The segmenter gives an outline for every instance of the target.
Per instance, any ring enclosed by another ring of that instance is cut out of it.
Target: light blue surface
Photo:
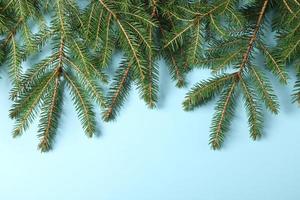
[[[290,104],[290,95],[292,87],[286,88],[276,85],[281,103],[281,113],[277,116],[266,115],[265,130],[266,134],[259,142],[253,142],[249,138],[246,116],[241,102],[231,130],[227,136],[224,147],[221,151],[212,151],[208,145],[210,123],[214,108],[213,102],[191,113],[184,112],[181,108],[181,103],[188,89],[176,89],[167,74],[166,67],[161,64],[161,91],[159,109],[149,110],[139,98],[137,91],[132,91],[129,98],[116,122],[110,123],[100,123],[102,134],[99,138],[89,139],[84,135],[69,97],[65,100],[64,111],[56,144],[52,152],[43,155],[35,149],[38,143],[36,136],[37,125],[33,127],[20,138],[12,140],[11,133],[13,122],[8,117],[8,113],[11,103],[8,99],[10,85],[2,68],[2,78],[0,82],[0,131],[0,200],[7,200],[114,200],[300,200],[300,162],[299,158],[300,150],[300,133],[299,129],[300,109],[297,105]],[[209,76],[208,71],[197,70],[188,77],[189,87],[194,83]]]

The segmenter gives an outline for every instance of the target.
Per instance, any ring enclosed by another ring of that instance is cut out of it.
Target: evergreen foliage
[[[94,136],[97,132],[96,114],[95,109],[101,109],[103,120],[108,121],[116,119],[133,85],[137,87],[141,98],[149,108],[155,108],[158,100],[159,67],[158,62],[161,58],[167,62],[170,75],[178,87],[186,87],[186,76],[193,68],[207,68],[211,70],[212,77],[197,84],[188,92],[183,103],[184,110],[191,111],[216,98],[215,113],[211,123],[210,144],[213,149],[220,149],[230,127],[240,96],[247,111],[250,136],[254,141],[263,135],[264,108],[275,114],[279,113],[279,103],[269,77],[274,76],[282,84],[287,84],[288,80],[287,66],[293,65],[297,79],[292,97],[295,102],[300,102],[300,0],[200,0],[196,1],[160,0],[88,0],[79,2],[86,5],[81,7],[76,0],[0,0],[0,65],[6,65],[12,82],[11,98],[13,103],[9,116],[16,121],[13,136],[21,136],[35,119],[39,118],[38,136],[40,140],[39,149],[44,152],[51,150],[60,123],[65,95],[70,95],[83,128],[88,137]],[[27,69],[22,69],[22,62],[41,54],[47,44],[51,49],[48,55]],[[111,78],[107,73],[107,69],[111,67],[114,52],[121,52],[122,60]],[[269,25],[276,34],[277,45],[268,44]],[[262,55],[265,62],[263,66],[257,64],[257,55]],[[108,82],[109,90],[105,93],[102,88]]]
[[[216,110],[211,127],[210,144],[213,149],[219,149],[229,129],[236,105],[237,96],[242,94],[247,112],[251,138],[255,140],[261,137],[263,133],[263,114],[262,107],[263,105],[270,111],[276,115],[279,111],[279,103],[269,79],[265,71],[269,71],[283,84],[287,84],[288,76],[286,70],[286,62],[292,57],[284,54],[291,54],[293,47],[287,46],[295,43],[286,42],[284,45],[280,44],[290,37],[295,40],[295,36],[290,36],[291,32],[281,31],[285,32],[284,39],[280,41],[278,47],[273,47],[267,43],[266,36],[269,19],[267,15],[269,11],[280,9],[280,13],[285,13],[283,8],[288,1],[276,1],[264,0],[247,4],[241,7],[236,6],[234,11],[242,13],[246,20],[241,29],[229,29],[227,36],[217,37],[210,42],[204,56],[200,62],[200,66],[207,67],[215,74],[222,74],[221,77],[214,78],[207,81],[202,82],[192,89],[187,95],[183,105],[186,110],[191,110],[198,106],[203,104],[220,94],[220,97],[215,109]],[[265,66],[258,66],[256,62],[256,54],[260,54],[264,56],[265,62]],[[282,27],[283,20],[277,26],[275,22],[273,27]],[[296,85],[295,93],[297,93],[297,83]],[[231,73],[227,73],[230,68]]]

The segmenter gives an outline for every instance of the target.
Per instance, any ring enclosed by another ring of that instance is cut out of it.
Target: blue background
[[[100,127],[102,134],[98,138],[88,139],[84,134],[69,96],[65,100],[59,131],[53,151],[42,155],[36,148],[38,143],[36,135],[37,129],[37,124],[33,125],[23,136],[17,139],[12,138],[11,133],[13,126],[13,121],[8,118],[8,112],[11,105],[9,98],[9,91],[10,85],[4,67],[1,72],[2,76],[0,83],[0,160],[0,199],[7,200],[81,200],[85,199],[94,200],[226,200],[300,200],[300,167],[299,152],[300,134],[299,129],[300,109],[297,105],[289,103],[292,90],[293,76],[287,88],[274,83],[281,103],[281,112],[277,117],[267,113],[265,117],[265,135],[260,141],[254,142],[249,138],[247,119],[241,100],[237,106],[237,110],[231,130],[226,137],[224,148],[220,151],[212,151],[208,145],[210,123],[214,109],[214,101],[190,113],[184,112],[180,106],[188,89],[177,89],[171,81],[164,63],[160,62],[160,96],[158,109],[149,110],[139,98],[136,90],[132,91],[116,122],[108,123],[103,123],[98,114]],[[210,76],[209,72],[204,70],[196,70],[188,75],[189,87],[200,80]],[[119,58],[115,58],[113,65],[117,66]]]

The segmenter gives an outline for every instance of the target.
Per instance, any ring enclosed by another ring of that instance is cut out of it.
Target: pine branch
[[[248,121],[250,128],[250,135],[253,140],[257,140],[258,139],[262,136],[263,122],[263,116],[262,109],[260,105],[259,100],[255,92],[254,88],[250,83],[245,81],[242,78],[240,81],[241,83],[245,104],[247,111],[248,117]]]
[[[193,110],[197,107],[201,106],[209,101],[215,97],[215,95],[219,93],[227,84],[231,82],[234,78],[235,77],[230,74],[224,74],[226,75],[217,76],[208,80],[209,81],[203,81],[199,83],[191,89],[191,91],[187,94],[184,102],[183,103],[184,110],[189,111]]]
[[[149,52],[144,52],[149,55],[148,56],[147,63],[148,61],[147,68],[147,69],[144,80],[138,80],[138,86],[141,92],[141,96],[144,100],[150,109],[156,107],[156,104],[158,100],[158,73],[158,66],[156,62],[157,58],[156,59],[155,49],[150,46],[149,47]],[[149,27],[149,42],[152,43],[154,38],[153,39],[152,27]]]
[[[21,65],[22,59],[21,61],[22,55],[22,53],[19,47],[18,46],[15,36],[11,36],[9,47],[9,52],[10,52],[8,56],[9,61],[9,65],[10,75],[11,79],[16,86],[17,86],[20,84],[21,72]]]
[[[134,64],[136,65],[139,71],[141,78],[144,79],[144,73],[145,69],[141,56],[138,52],[138,43],[134,41],[134,39],[128,31],[124,25],[119,19],[117,16],[117,14],[112,11],[109,7],[103,0],[99,0],[99,1],[106,10],[112,15],[120,29],[120,31],[124,37],[124,41],[126,41],[129,46],[129,48],[131,52],[135,62]]]
[[[286,83],[287,79],[287,75],[280,62],[280,59],[275,59],[274,55],[270,52],[262,41],[263,37],[263,27],[264,19],[270,0],[263,0],[254,26],[245,27],[244,30],[229,35],[229,37],[219,39],[211,43],[211,46],[208,48],[206,58],[200,65],[206,65],[211,68],[214,73],[226,70],[232,66],[236,71],[228,75],[214,78],[207,81],[202,81],[191,90],[187,95],[186,99],[183,104],[185,110],[192,110],[197,107],[202,105],[214,98],[222,88],[223,90],[221,96],[216,107],[216,112],[214,116],[211,128],[210,143],[213,149],[219,149],[223,142],[225,135],[229,130],[230,125],[235,107],[235,97],[241,91],[236,89],[241,85],[243,95],[248,116],[248,121],[250,129],[250,135],[255,140],[262,136],[262,123],[263,121],[261,107],[258,101],[263,101],[268,109],[277,115],[279,107],[278,101],[269,82],[267,77],[257,67],[253,62],[253,56],[255,48],[259,47],[263,52],[266,57],[267,65],[271,70],[279,79],[282,83]],[[258,95],[253,92],[258,90]],[[252,82],[251,86],[248,82]]]
[[[164,48],[162,54],[163,58],[164,57],[167,62],[171,76],[173,80],[177,81],[176,86],[180,88],[185,86],[186,82],[185,81],[185,71],[183,62],[186,62],[179,59],[178,60],[178,56],[176,58],[175,55],[178,55],[178,52],[179,51],[175,52],[170,48]],[[166,36],[166,30],[164,30],[162,26],[163,26],[161,19],[161,17],[159,16],[157,8],[152,11],[152,14],[155,19],[156,18],[159,24],[159,31],[163,38],[167,37]]]
[[[266,59],[266,65],[270,70],[270,71],[276,75],[282,84],[287,84],[288,79],[288,75],[287,74],[286,69],[284,69],[284,65],[279,55],[275,56],[275,52],[272,52],[265,47],[265,45],[261,44],[259,44],[259,46],[264,54]],[[277,48],[276,51],[278,50]]]
[[[300,5],[299,1],[292,0],[288,1],[283,0],[279,6],[281,8],[280,13],[281,11],[282,15],[278,16],[277,21],[275,28],[281,33],[278,47],[279,51],[279,55],[281,59],[281,62],[285,65],[292,64],[296,61],[295,65],[297,74],[297,79],[294,88],[294,92],[292,96],[293,98],[293,102],[299,102],[299,76],[297,62],[299,58],[300,48]]]
[[[61,78],[57,77],[53,88],[47,95],[46,101],[43,106],[41,110],[42,110],[38,133],[39,133],[40,142],[38,147],[42,152],[46,152],[52,149],[55,134],[56,134],[59,122],[62,104],[62,87],[60,87],[60,79]]]
[[[225,133],[228,132],[230,124],[231,118],[233,117],[235,100],[235,91],[237,86],[237,82],[236,81],[232,81],[224,90],[221,95],[221,97],[215,109],[216,110],[212,123],[211,127],[210,142],[209,142],[211,146],[214,150],[216,149],[220,149],[224,139]]]
[[[296,103],[300,104],[300,63],[297,69],[297,79],[294,86],[294,89],[292,97],[293,97],[293,102],[298,102]]]
[[[103,114],[103,119],[106,121],[114,120],[118,112],[126,99],[130,89],[132,72],[131,70],[132,64],[127,61],[123,61],[123,62],[120,67],[117,71],[113,82],[108,95],[107,98],[107,104],[106,102],[107,107],[104,113]]]
[[[37,107],[39,107],[41,100],[49,88],[50,85],[53,81],[57,75],[57,71],[53,72],[55,73],[48,73],[44,76],[42,78],[42,82],[39,82],[39,85],[37,85],[31,86],[31,90],[25,94],[23,94],[17,102],[13,105],[13,109],[11,111],[10,116],[17,119],[16,122],[15,128],[13,132],[13,136],[15,137],[19,136],[28,128],[29,124],[33,121],[37,111]]]
[[[75,0],[48,0],[44,1],[30,0],[1,0],[0,5],[0,65],[7,64],[12,85],[11,98],[14,102],[9,115],[16,121],[13,136],[20,136],[30,126],[36,116],[40,116],[38,134],[40,141],[39,148],[43,153],[52,149],[59,126],[64,97],[67,89],[71,96],[83,128],[87,136],[92,137],[96,132],[97,126],[95,118],[94,106],[101,109],[104,121],[115,120],[130,93],[131,84],[135,83],[142,99],[150,109],[156,107],[158,101],[159,79],[159,59],[166,61],[169,72],[177,87],[185,87],[187,74],[195,68],[209,68],[214,76],[199,82],[187,93],[182,107],[188,112],[206,104],[213,99],[219,98],[211,127],[210,144],[213,149],[219,149],[229,131],[238,96],[242,94],[248,118],[250,136],[254,141],[263,135],[263,107],[275,114],[279,113],[279,103],[268,74],[275,76],[281,84],[287,84],[289,76],[286,69],[288,65],[296,67],[297,77],[293,94],[293,101],[300,101],[299,55],[300,51],[300,0],[259,1],[217,0],[213,1],[137,0],[110,1],[106,0],[90,0],[85,8],[81,9]],[[103,84],[109,83],[110,75],[106,72],[111,70],[114,52],[121,52],[123,59],[116,71],[107,94],[103,90]],[[50,47],[49,56],[42,58],[23,72],[22,61],[30,61],[32,57],[39,58],[45,46]],[[269,30],[268,24],[272,24],[272,31],[276,32],[277,45],[271,45],[266,38]],[[256,54],[261,54],[266,62],[262,65],[257,65]],[[50,24],[45,20],[45,16],[51,16]],[[275,16],[270,18],[267,12],[273,12]],[[38,24],[37,28],[31,25]]]
[[[86,90],[90,93],[90,97],[102,107],[106,107],[106,103],[104,97],[104,93],[102,89],[97,83],[95,79],[93,78],[87,78],[88,76],[80,67],[70,60],[68,58],[66,61],[73,70],[81,76],[82,81],[86,87],[85,91]]]
[[[276,96],[273,93],[273,91],[269,82],[262,72],[261,72],[257,69],[254,68],[256,67],[252,67],[250,71],[251,71],[250,73],[252,74],[251,79],[254,83],[255,84],[261,98],[264,102],[266,106],[269,110],[275,114],[277,114],[279,111],[279,106],[277,102],[278,101]]]
[[[93,107],[89,101],[89,98],[81,84],[78,82],[74,76],[71,76],[65,72],[64,73],[64,77],[65,77],[71,92],[73,102],[74,102],[78,116],[80,119],[83,127],[88,137],[92,137],[95,134],[96,130],[95,123],[96,125],[95,115],[93,111]]]
[[[253,33],[251,37],[248,45],[247,50],[244,54],[243,57],[243,59],[240,65],[240,71],[242,71],[245,67],[247,63],[250,56],[252,49],[253,51],[254,43],[256,42],[257,36],[258,33],[262,24],[263,18],[265,14],[267,6],[269,2],[269,0],[264,0],[263,3],[263,5],[259,14],[259,16]]]
[[[68,0],[55,0],[52,8],[54,13],[49,30],[52,33],[45,36],[43,32],[37,39],[36,44],[41,45],[46,42],[51,41],[52,45],[52,55],[42,61],[27,71],[21,78],[21,86],[13,88],[12,96],[16,103],[14,104],[10,114],[12,118],[15,118],[17,122],[14,132],[14,137],[22,134],[33,120],[37,113],[41,110],[41,114],[38,133],[40,138],[39,149],[43,152],[51,150],[59,123],[59,119],[62,111],[62,101],[65,88],[70,91],[78,116],[87,135],[90,137],[94,135],[96,131],[96,122],[92,102],[96,102],[102,106],[106,106],[102,90],[97,79],[106,79],[105,75],[94,66],[93,60],[87,49],[76,36],[80,31],[72,33],[73,26],[78,27],[82,26],[79,18],[80,14],[78,8],[74,1]],[[72,8],[68,10],[74,12],[70,15],[67,10],[67,6]],[[72,74],[76,71],[76,75]]]

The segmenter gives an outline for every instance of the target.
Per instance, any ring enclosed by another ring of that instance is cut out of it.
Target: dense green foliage
[[[90,138],[97,133],[97,127],[95,109],[101,108],[104,121],[115,120],[133,84],[137,86],[140,96],[149,108],[154,108],[158,100],[158,60],[163,59],[167,62],[170,74],[177,87],[186,87],[185,75],[195,68],[209,68],[213,77],[199,82],[186,95],[183,106],[186,111],[191,111],[218,97],[211,127],[210,145],[214,149],[219,149],[230,126],[239,97],[242,96],[247,112],[251,138],[255,140],[263,135],[263,121],[264,107],[276,115],[279,111],[279,104],[269,77],[274,75],[282,85],[288,82],[287,66],[293,66],[297,79],[292,97],[295,102],[300,102],[300,0],[199,0],[195,1],[159,0],[86,0],[79,3],[75,0],[0,0],[0,65],[7,65],[12,83],[11,98],[14,103],[9,116],[17,121],[12,135],[19,136],[26,130],[37,116],[39,117],[38,135],[40,139],[39,150],[44,151],[51,150],[58,127],[63,107],[63,101],[66,91],[70,94],[86,135]],[[22,69],[22,62],[33,56],[40,55],[45,46],[52,48],[48,55],[26,70]],[[107,68],[111,67],[112,56],[118,51],[122,53],[122,60],[113,77],[108,77]],[[268,34],[275,33],[277,44],[269,44]],[[265,63],[262,67],[256,63],[257,55],[263,55]],[[103,85],[110,83],[108,92],[103,91]]]

